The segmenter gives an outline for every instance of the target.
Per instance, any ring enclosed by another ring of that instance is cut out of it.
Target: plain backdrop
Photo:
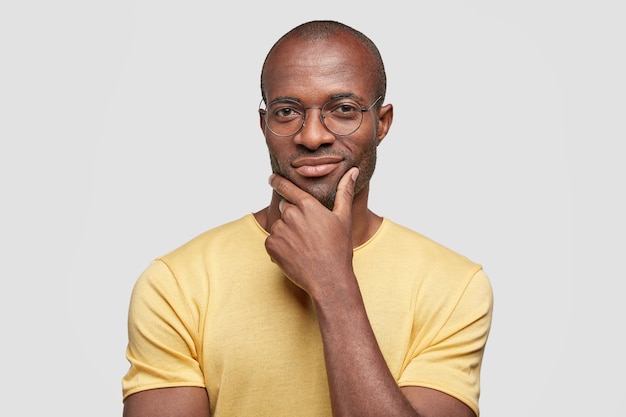
[[[121,416],[121,379],[128,366],[125,357],[127,304],[134,281],[153,258],[169,251],[207,229],[264,207],[269,201],[269,160],[258,124],[259,72],[266,52],[280,35],[299,23],[313,19],[337,19],[363,31],[377,43],[385,60],[389,81],[386,102],[395,104],[395,122],[381,147],[371,194],[372,210],[416,230],[484,265],[495,294],[494,320],[485,355],[480,403],[483,417],[560,416],[623,416],[625,359],[623,282],[625,244],[624,161],[626,82],[624,9],[620,1],[401,1],[231,2],[143,0],[57,1],[7,1],[0,4],[0,228],[2,272],[0,296],[1,362],[0,415]]]

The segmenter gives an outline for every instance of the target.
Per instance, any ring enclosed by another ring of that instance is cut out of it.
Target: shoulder
[[[377,250],[390,251],[396,259],[400,257],[406,260],[413,260],[420,263],[420,267],[425,267],[427,264],[433,266],[444,266],[454,268],[470,269],[476,271],[481,269],[481,265],[448,247],[412,229],[394,222],[385,218],[377,234],[372,238],[371,243]]]
[[[258,225],[251,214],[208,230],[196,236],[180,246],[163,255],[154,258],[138,279],[136,287],[148,286],[158,288],[166,286],[171,294],[173,287],[183,292],[196,293],[204,291],[211,273],[225,263],[233,263],[233,258],[237,256],[250,257],[252,253],[258,252],[258,246],[262,247],[264,236],[262,229]]]
[[[212,254],[216,251],[225,251],[235,247],[244,248],[248,245],[253,244],[264,239],[264,232],[255,220],[253,214],[248,214],[240,218],[213,228],[206,231],[194,237],[187,242],[171,251],[157,258],[167,264],[182,262],[188,262],[195,259],[201,259]]]
[[[445,299],[452,300],[467,296],[466,292],[470,286],[478,291],[477,297],[488,297],[491,291],[490,284],[481,264],[416,231],[385,218],[378,231],[372,239],[360,248],[361,253],[355,253],[355,258],[360,266],[367,270],[383,271],[389,279],[393,278],[412,283],[415,293],[428,298],[437,299],[441,301]],[[439,294],[441,297],[432,297],[432,294]]]

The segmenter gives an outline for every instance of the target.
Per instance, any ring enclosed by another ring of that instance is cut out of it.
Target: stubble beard
[[[315,182],[309,186],[305,186],[297,183],[289,174],[291,167],[290,161],[286,161],[284,168],[270,151],[270,160],[273,173],[283,176],[314,197],[323,205],[330,210],[333,210],[337,193],[338,184],[342,177],[337,179],[334,183],[329,184],[321,181]],[[359,169],[359,174],[356,181],[354,191],[354,196],[361,192],[368,184],[373,174],[375,168],[377,156],[377,147],[375,141],[370,148],[363,155],[359,165],[346,163],[344,173],[352,167],[356,165]],[[289,159],[297,159],[297,155]],[[344,161],[349,161],[345,158]]]

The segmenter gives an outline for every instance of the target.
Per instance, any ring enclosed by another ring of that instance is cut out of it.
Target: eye
[[[280,102],[272,103],[269,108],[269,113],[272,119],[276,120],[278,122],[288,122],[298,118],[301,118],[304,113],[304,111],[298,103],[294,102],[284,102]]]
[[[277,117],[283,117],[285,118],[292,117],[296,116],[297,112],[295,109],[288,107],[281,107],[283,108],[279,108],[274,111],[274,115]]]
[[[361,107],[357,103],[350,101],[342,101],[338,102],[329,103],[326,107],[327,109],[326,113],[332,117],[337,118],[347,119],[356,118],[360,117],[361,113]]]

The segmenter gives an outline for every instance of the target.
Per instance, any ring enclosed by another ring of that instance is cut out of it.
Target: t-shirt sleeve
[[[400,377],[398,382],[400,386],[420,386],[435,389],[448,394],[464,402],[478,415],[479,413],[478,400],[480,392],[480,370],[485,346],[490,329],[493,304],[493,292],[486,274],[481,269],[474,274],[451,313],[432,341],[426,348],[414,352],[412,358]]]
[[[204,378],[199,363],[198,335],[199,321],[197,316],[190,307],[189,300],[173,274],[163,261],[157,260],[152,262],[138,279],[132,291],[128,317],[128,344],[125,355],[131,366],[122,381],[123,399],[137,392],[149,389],[182,386],[205,386]]]

